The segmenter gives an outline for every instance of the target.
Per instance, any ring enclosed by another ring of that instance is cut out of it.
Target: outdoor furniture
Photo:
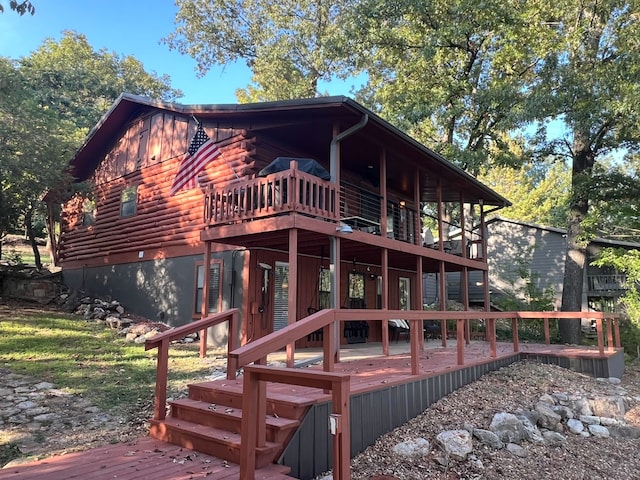
[[[441,327],[440,322],[432,320],[426,320],[423,322],[424,334],[425,339],[431,338],[434,339],[441,337]]]
[[[399,342],[400,337],[404,335],[406,341],[409,341],[410,335],[410,328],[409,324],[406,320],[402,319],[390,319],[388,322],[389,330],[390,334],[390,338],[395,338],[397,344],[398,340]]]

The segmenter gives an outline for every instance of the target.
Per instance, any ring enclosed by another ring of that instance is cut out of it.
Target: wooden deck
[[[0,469],[0,479],[41,480],[66,480],[70,479],[87,480],[112,480],[116,479],[133,480],[153,479],[158,480],[181,480],[205,478],[210,480],[237,479],[239,475],[239,466],[214,457],[150,438],[146,436],[133,443],[111,445],[82,452],[72,453],[22,465]],[[289,480],[292,478],[280,473],[284,469],[280,466],[274,466],[256,471],[256,479],[267,480]]]
[[[335,372],[351,374],[352,409],[355,419],[362,409],[365,418],[370,418],[369,405],[362,399],[370,393],[401,389],[405,386],[413,385],[405,390],[413,392],[422,389],[422,398],[429,389],[435,393],[428,393],[427,405],[489,370],[529,356],[544,362],[554,363],[573,368],[586,362],[587,369],[592,368],[592,360],[605,363],[622,356],[620,350],[607,351],[605,359],[599,357],[597,348],[554,345],[520,344],[520,352],[513,352],[513,343],[497,343],[496,358],[489,359],[489,343],[475,340],[464,348],[464,366],[458,366],[455,342],[450,342],[447,348],[440,347],[440,341],[425,342],[425,349],[420,356],[420,375],[411,375],[409,344],[403,341],[390,344],[391,356],[381,356],[381,346],[377,344],[351,345],[341,351],[341,363],[336,364]],[[239,465],[212,456],[150,438],[143,438],[132,444],[118,444],[1,469],[0,479],[42,479],[52,480],[73,479],[186,479],[207,478],[211,480],[239,478]],[[331,396],[318,389],[280,384],[269,384],[267,388],[269,397],[294,401],[302,404],[317,406],[326,405]],[[290,469],[282,465],[271,465],[256,472],[256,479],[286,480],[292,478],[312,478],[302,474],[298,466],[294,466],[291,476],[286,476]],[[220,379],[212,382],[232,395],[242,395],[242,378],[235,380]],[[311,362],[322,352],[311,350],[296,352],[297,360]],[[408,401],[413,407],[405,413],[405,417],[419,413],[426,403]],[[366,447],[366,441],[362,439],[352,442],[352,454]],[[279,362],[280,353],[269,357],[270,362]],[[317,422],[326,429],[326,416]],[[296,442],[307,442],[302,432]],[[398,416],[394,423],[406,421],[403,416]],[[307,432],[319,427],[307,426]],[[307,368],[322,368],[312,364]],[[614,370],[619,368],[614,360]]]

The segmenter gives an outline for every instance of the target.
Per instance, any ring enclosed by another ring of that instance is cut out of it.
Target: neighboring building
[[[498,216],[486,220],[489,276],[492,303],[496,303],[497,298],[506,293],[522,291],[526,280],[517,270],[522,266],[528,273],[528,280],[533,281],[539,290],[552,289],[554,293],[553,302],[555,310],[560,310],[561,306],[566,248],[566,230],[558,228],[543,226],[528,222],[512,220]],[[594,238],[587,246],[587,267],[584,272],[582,311],[613,311],[616,301],[625,291],[623,285],[626,276],[610,268],[596,267],[590,263],[604,247],[630,249],[640,249],[640,244],[599,238]],[[483,280],[474,272],[470,277],[469,294],[471,302],[479,296],[477,285]],[[450,274],[449,283],[449,298],[458,299],[459,277]]]
[[[461,170],[347,97],[330,97],[256,104],[188,106],[123,94],[91,132],[70,164],[74,177],[91,185],[88,193],[75,195],[64,203],[57,252],[65,283],[92,295],[109,296],[122,302],[129,311],[151,318],[160,317],[172,325],[184,324],[203,315],[235,307],[241,309],[241,341],[248,342],[321,308],[421,309],[424,276],[428,285],[451,270],[486,277],[487,263],[483,248],[448,250],[442,238],[427,242],[420,225],[424,205],[441,213],[444,202],[471,207],[481,212],[509,205],[508,201]],[[220,152],[198,176],[197,188],[170,195],[176,174],[195,133],[199,121]],[[380,322],[346,322],[342,342],[380,340]],[[225,343],[227,332],[222,327],[209,335],[216,344]],[[461,241],[481,247],[485,239],[474,233]],[[311,334],[301,345],[316,345],[320,338]]]

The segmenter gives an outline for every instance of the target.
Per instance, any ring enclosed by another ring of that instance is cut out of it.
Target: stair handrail
[[[333,371],[334,355],[337,340],[331,329],[336,319],[336,309],[323,309],[284,327],[277,331],[272,332],[240,347],[229,351],[228,358],[227,379],[235,379],[239,369],[251,363],[265,364],[267,355],[281,349],[321,328],[323,329],[323,338],[328,340],[323,342],[323,369],[327,372]]]
[[[155,396],[154,403],[154,420],[163,420],[166,416],[166,408],[169,346],[172,341],[178,340],[196,332],[200,332],[200,346],[199,353],[201,358],[206,357],[207,339],[206,330],[212,326],[228,321],[228,354],[238,346],[237,331],[239,310],[235,308],[208,316],[200,320],[168,330],[146,340],[145,345],[145,351],[158,347],[156,374]]]

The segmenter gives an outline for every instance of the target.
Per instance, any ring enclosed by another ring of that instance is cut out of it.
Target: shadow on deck
[[[421,375],[410,375],[409,343],[404,342],[390,343],[390,356],[382,356],[380,344],[353,345],[340,351],[342,362],[335,365],[335,372],[350,374],[351,450],[352,457],[374,442],[379,436],[415,417],[439,399],[489,372],[523,359],[555,364],[597,377],[621,376],[624,370],[623,350],[618,348],[601,357],[597,348],[556,345],[520,344],[520,352],[513,352],[513,343],[498,343],[495,358],[489,358],[489,344],[482,341],[472,342],[465,347],[464,367],[458,366],[455,342],[444,348],[432,340],[419,355]],[[168,479],[207,478],[211,480],[239,478],[238,464],[190,449],[206,450],[197,445],[178,446],[151,438],[144,438],[133,444],[122,444],[76,453],[0,470],[0,479],[112,479],[117,478],[130,480],[146,478]],[[278,439],[278,424],[287,425],[286,439],[276,458],[277,464],[268,464],[256,471],[256,479],[284,480],[290,478],[309,479],[331,468],[333,463],[331,441],[326,420],[331,412],[330,395],[321,390],[292,385],[269,384],[267,388],[268,414],[272,420],[272,439]],[[238,403],[242,395],[242,379],[233,380],[222,379],[191,386],[189,403],[203,402],[200,406],[206,410],[219,409],[233,417],[239,417]],[[299,350],[295,357],[309,369],[322,369],[312,363],[323,354],[318,350]],[[269,362],[276,365],[286,359],[283,353],[269,355]],[[239,429],[239,423],[227,426],[232,432]],[[292,417],[296,423],[295,428],[290,428]]]

